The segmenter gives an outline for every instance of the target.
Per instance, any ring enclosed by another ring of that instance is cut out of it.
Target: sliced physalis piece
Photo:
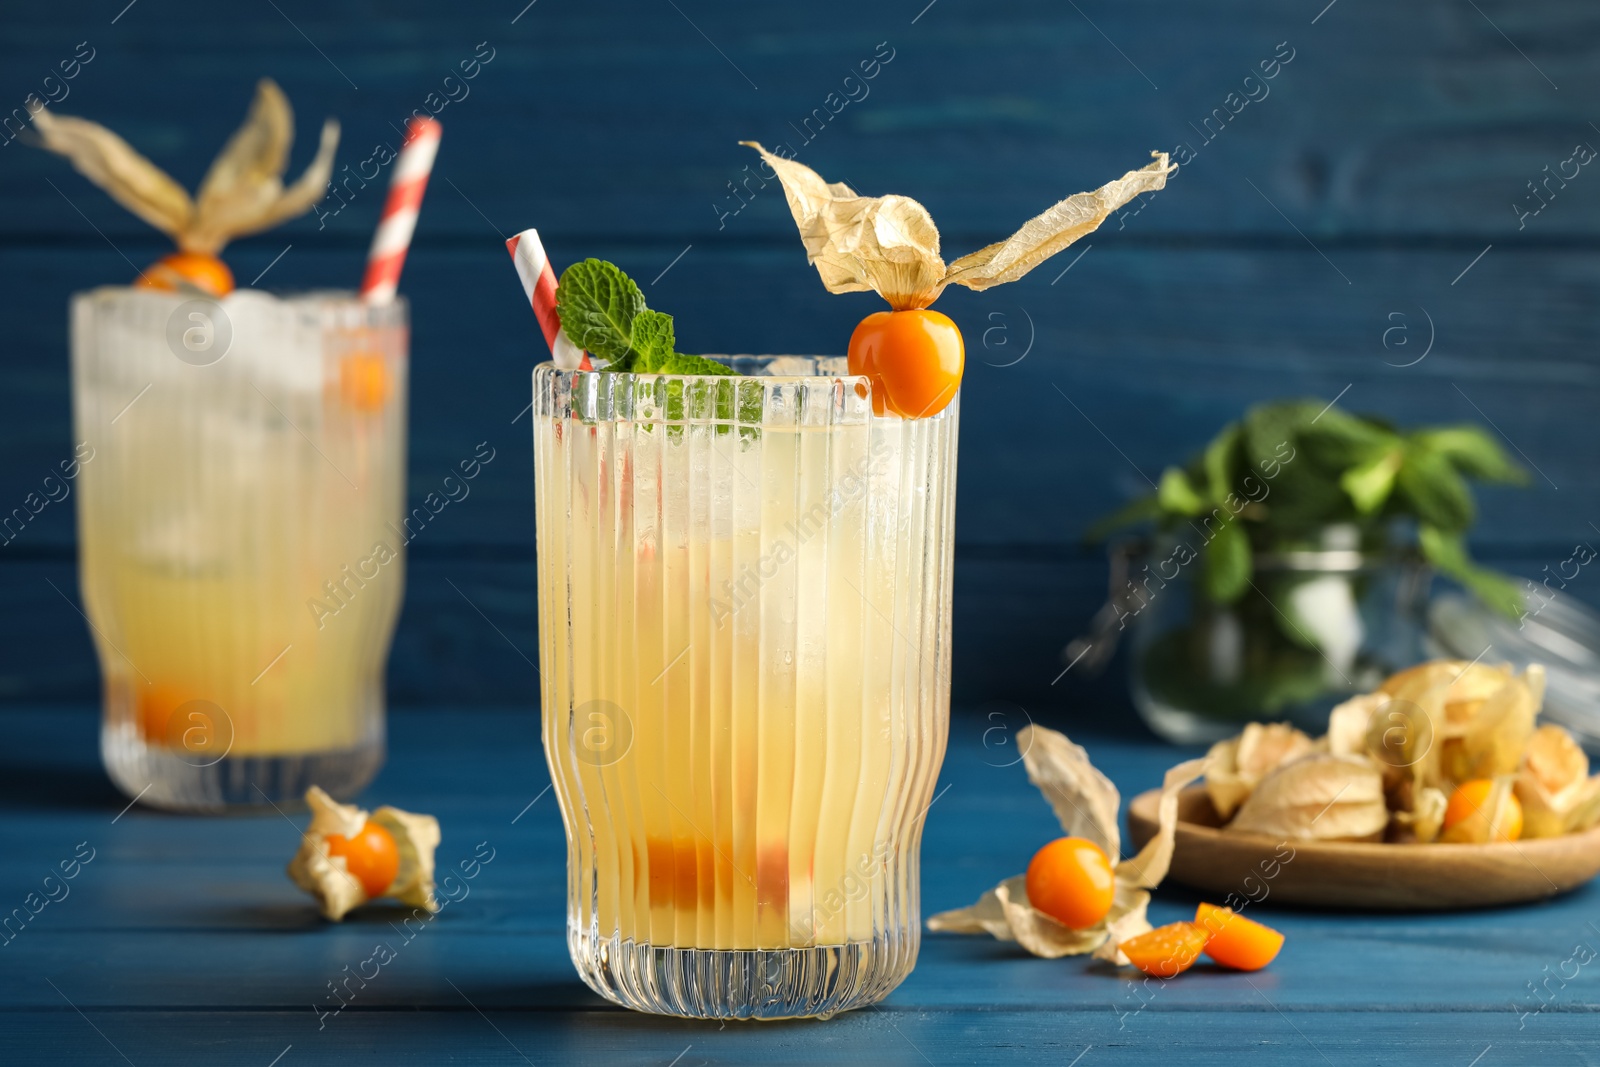
[[[1192,966],[1206,946],[1211,935],[1205,927],[1193,922],[1177,922],[1153,929],[1121,942],[1119,948],[1129,963],[1150,976],[1164,979],[1174,977]]]
[[[1281,932],[1238,914],[1231,909],[1202,902],[1198,905],[1195,922],[1206,930],[1209,936],[1204,948],[1205,954],[1218,963],[1237,970],[1252,971],[1261,970],[1273,961],[1281,949],[1285,939]]]
[[[315,785],[304,795],[313,818],[288,869],[289,878],[316,899],[325,917],[336,922],[355,907],[383,896],[429,911],[440,910],[434,895],[434,854],[440,840],[438,821],[431,816],[419,815],[385,806],[370,814],[356,806],[340,804]]]
[[[1464,782],[1451,794],[1443,821],[1443,831],[1439,839],[1448,843],[1479,843],[1515,841],[1521,837],[1523,825],[1522,808],[1513,791],[1513,781],[1508,777],[1493,779],[1476,779]]]
[[[343,357],[339,365],[339,396],[346,405],[358,411],[373,412],[383,408],[390,394],[390,375],[383,356],[373,352],[354,352]]]
[[[1047,958],[1094,953],[1095,957],[1125,964],[1119,944],[1151,929],[1146,918],[1150,892],[1167,873],[1173,850],[1179,792],[1204,772],[1205,760],[1189,760],[1166,772],[1158,808],[1158,832],[1136,856],[1120,861],[1119,796],[1114,784],[1092,765],[1085,750],[1058,732],[1034,725],[1018,731],[1016,741],[1029,777],[1051,805],[1068,837],[1046,846],[1030,864],[1028,874],[1010,877],[983,895],[974,905],[934,915],[928,921],[929,930],[962,933],[987,933],[999,940],[1017,942],[1034,955]],[[1109,904],[1096,854],[1111,868]]]

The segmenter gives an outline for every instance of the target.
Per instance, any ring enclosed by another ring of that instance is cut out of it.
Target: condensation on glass
[[[949,692],[951,574],[958,409],[923,420],[873,417],[866,379],[848,376],[841,360],[740,357],[733,364],[754,377],[673,377],[538,369],[533,373],[543,737],[569,844],[568,942],[579,973],[592,988],[622,1005],[653,1012],[704,1017],[824,1016],[879,1001],[910,973],[919,945],[918,843],[947,740]]]
[[[403,584],[407,317],[404,303],[369,308],[345,293],[314,293],[287,299],[248,289],[216,301],[128,288],[104,288],[75,297],[72,323],[74,419],[78,448],[90,457],[77,472],[81,588],[104,679],[103,756],[112,779],[127,794],[161,806],[195,809],[296,800],[310,783],[344,796],[359,790],[377,771],[384,754],[384,669]]]

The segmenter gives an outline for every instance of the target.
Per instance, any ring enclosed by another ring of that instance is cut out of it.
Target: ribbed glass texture
[[[336,794],[354,794],[375,774],[384,757],[383,672],[402,591],[407,322],[404,304],[369,309],[344,293],[316,293],[289,299],[244,289],[216,302],[139,289],[105,288],[76,296],[71,321],[82,596],[105,680],[102,753],[112,779],[128,794],[167,808],[201,809],[295,801],[313,782]]]
[[[958,414],[955,402],[935,418],[874,417],[866,379],[848,376],[841,360],[738,358],[734,365],[756,377],[672,377],[537,369],[533,374],[543,739],[569,842],[569,945],[583,980],[609,999],[640,1010],[695,1017],[825,1016],[883,998],[910,972],[919,946],[918,844],[946,742],[949,697],[951,570]]]

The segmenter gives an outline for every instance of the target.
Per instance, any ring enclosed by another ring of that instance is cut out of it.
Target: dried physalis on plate
[[[1565,728],[1550,724],[1535,727],[1546,683],[1543,667],[1534,664],[1519,674],[1510,667],[1438,659],[1392,675],[1376,692],[1354,696],[1331,711],[1327,735],[1315,742],[1285,724],[1255,725],[1214,747],[1206,788],[1226,830],[1300,839],[1477,844],[1580,832],[1600,824],[1600,775],[1591,776],[1588,758]]]
[[[325,917],[336,922],[355,907],[383,896],[430,911],[440,910],[434,895],[434,854],[441,838],[437,819],[384,806],[369,814],[356,806],[341,804],[313,785],[304,796],[313,818],[287,871],[296,884],[316,898]]]
[[[271,79],[261,79],[247,118],[212,164],[195,197],[116,134],[96,123],[39,109],[32,115],[43,147],[69,157],[76,169],[136,216],[175,239],[179,249],[142,273],[139,285],[160,289],[196,289],[215,297],[233,290],[233,275],[217,256],[230,239],[264,230],[306,213],[325,195],[339,136],[338,122],[326,120],[316,156],[299,178],[286,188],[282,182],[293,137],[292,113],[281,89]]]
[[[1543,666],[1533,665],[1520,675],[1507,666],[1437,659],[1391,676],[1378,691],[1391,699],[1375,712],[1379,716],[1420,712],[1429,718],[1433,736],[1431,750],[1422,757],[1427,786],[1441,787],[1473,779],[1515,773],[1534,731],[1535,719],[1543,702],[1545,675]]]
[[[1206,790],[1219,816],[1228,819],[1266,775],[1284,764],[1311,752],[1314,744],[1306,734],[1286,724],[1268,724],[1250,723],[1238,737],[1218,742],[1210,749],[1210,760],[1205,776]]]
[[[1380,771],[1369,759],[1316,751],[1281,766],[1265,777],[1243,802],[1226,830],[1263,834],[1283,839],[1306,840],[1377,840],[1389,821]]]
[[[1034,872],[1005,879],[972,906],[936,914],[928,920],[929,930],[962,933],[988,933],[1000,940],[1016,941],[1034,955],[1049,958],[1094,953],[1096,957],[1125,965],[1128,961],[1117,946],[1152,929],[1145,916],[1152,890],[1166,875],[1173,853],[1179,791],[1202,775],[1206,760],[1189,760],[1173,768],[1165,775],[1158,810],[1158,832],[1135,857],[1120,861],[1119,794],[1113,783],[1092,765],[1085,750],[1060,733],[1034,725],[1019,731],[1017,740],[1029,778],[1045,796],[1076,850],[1098,849],[1113,862],[1111,904],[1098,921],[1077,929],[1038,909],[1029,899],[1027,887]]]
[[[1600,776],[1589,776],[1589,758],[1567,731],[1558,726],[1547,724],[1537,729],[1527,745],[1524,761],[1514,781],[1514,795],[1521,804],[1524,817],[1522,837],[1546,837],[1587,830],[1600,821]]]

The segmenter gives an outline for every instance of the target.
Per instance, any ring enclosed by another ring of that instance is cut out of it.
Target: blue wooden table
[[[741,138],[792,144],[802,161],[869,194],[906,193],[927,204],[953,257],[997,239],[1064,194],[1094,187],[1166,149],[1182,166],[1170,186],[1015,286],[940,300],[966,333],[952,681],[959,703],[940,797],[927,822],[924,911],[968,904],[1054,832],[1050,814],[988,730],[1032,714],[1082,740],[1128,795],[1152,785],[1176,754],[1135,733],[1121,677],[1062,676],[1061,652],[1105,596],[1105,558],[1080,538],[1093,517],[1131,498],[1254,401],[1313,394],[1406,423],[1489,422],[1537,473],[1532,487],[1484,492],[1473,550],[1501,569],[1541,579],[1593,535],[1600,478],[1600,177],[1553,178],[1580,142],[1600,146],[1600,40],[1591,0],[1303,0],[818,0],[801,6],[724,0],[279,0],[228,5],[198,0],[0,6],[0,516],[14,516],[71,449],[66,301],[72,291],[125,282],[169,245],[53,157],[22,144],[29,93],[108,125],[191,187],[242,116],[257,77],[275,76],[295,105],[297,175],[324,115],[342,119],[341,182],[418,107],[436,108],[447,132],[401,288],[413,302],[410,503],[485,442],[497,458],[408,551],[406,600],[390,671],[394,755],[369,798],[439,815],[448,865],[487,841],[495,860],[336,1017],[327,990],[397,935],[381,912],[325,927],[282,875],[299,830],[278,816],[191,820],[124,807],[96,765],[95,662],[75,585],[74,501],[54,502],[6,529],[0,565],[0,917],[20,906],[64,860],[80,874],[0,949],[0,1064],[566,1063],[1113,1063],[1543,1064],[1593,1061],[1600,890],[1526,909],[1400,918],[1260,909],[1291,938],[1274,967],[1251,978],[1201,969],[1154,990],[1082,961],[1039,962],[986,939],[929,938],[917,971],[882,1007],[823,1023],[701,1026],[620,1013],[586,992],[566,960],[562,845],[529,705],[535,633],[531,455],[522,409],[541,342],[502,247],[507,234],[537,225],[554,262],[609,257],[642,281],[689,351],[838,352],[876,298],[824,294],[776,188],[752,182]],[[239,281],[282,290],[356,285],[383,194],[354,180],[315,214],[227,249]],[[1194,897],[1169,886],[1152,907],[1157,922],[1192,915]],[[1562,594],[1600,604],[1600,584],[1588,570]]]
[[[82,708],[10,711],[0,773],[0,905],[19,907],[61,861],[82,860],[65,896],[46,905],[0,948],[0,1063],[295,1066],[306,1064],[823,1064],[1220,1064],[1255,1063],[1448,1065],[1585,1064],[1599,1059],[1595,956],[1600,947],[1600,887],[1589,886],[1548,904],[1483,912],[1397,917],[1279,909],[1268,896],[1257,914],[1289,935],[1280,959],[1255,976],[1199,967],[1164,984],[1081,959],[1043,961],[986,938],[927,935],[916,971],[884,1004],[825,1022],[706,1024],[643,1016],[609,1006],[578,982],[564,938],[564,849],[531,708],[406,710],[392,715],[392,758],[367,798],[437,815],[442,823],[441,868],[492,854],[431,924],[406,936],[395,912],[375,907],[327,925],[282,873],[305,817],[297,813],[195,819],[124,806],[95,765],[96,713]],[[956,714],[938,796],[925,826],[924,912],[968,903],[1056,832],[1053,818],[1004,742],[1018,722]],[[1178,752],[1134,735],[1079,733],[1092,755],[1128,795],[1154,784]],[[394,955],[341,1011],[328,992],[382,945]],[[1158,891],[1151,912],[1156,923],[1192,916],[1196,896],[1171,885]]]

